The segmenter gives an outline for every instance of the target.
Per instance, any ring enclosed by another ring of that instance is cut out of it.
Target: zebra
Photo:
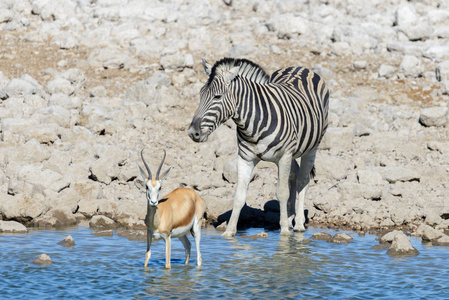
[[[200,101],[188,130],[189,137],[195,142],[206,142],[209,135],[218,127],[229,119],[235,121],[238,144],[237,175],[236,191],[234,195],[232,212],[223,236],[228,237],[235,236],[240,212],[246,202],[246,195],[252,173],[255,167],[261,160],[275,163],[278,167],[278,177],[276,194],[280,207],[280,221],[281,235],[287,235],[295,220],[293,231],[305,231],[304,199],[314,168],[314,164],[317,148],[328,126],[329,93],[324,80],[310,69],[302,67],[289,67],[277,70],[270,76],[257,64],[247,59],[223,58],[211,66],[204,58],[201,63],[208,78],[207,83],[200,89]],[[300,164],[295,160],[300,158]],[[290,192],[290,186],[295,187]]]

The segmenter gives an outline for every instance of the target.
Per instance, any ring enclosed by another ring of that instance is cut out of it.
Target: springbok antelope
[[[163,180],[167,177],[171,167],[160,176],[160,172],[164,162],[166,154],[165,149],[163,158],[158,168],[155,179],[153,178],[150,169],[143,156],[143,148],[140,155],[148,173],[147,177],[142,169],[138,164],[140,173],[145,183],[146,188],[147,210],[145,221],[147,228],[147,249],[144,267],[146,268],[151,255],[151,246],[152,240],[164,239],[166,246],[166,268],[171,268],[170,260],[171,248],[171,238],[179,238],[185,249],[186,257],[185,264],[188,265],[190,256],[191,245],[189,240],[186,235],[191,232],[195,240],[197,255],[197,265],[201,267],[202,261],[200,251],[201,225],[206,208],[206,203],[196,192],[188,188],[178,188],[163,197],[159,200],[159,194]]]

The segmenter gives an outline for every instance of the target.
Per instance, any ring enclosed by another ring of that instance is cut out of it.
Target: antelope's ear
[[[168,174],[172,168],[174,166],[170,166],[169,169],[166,170],[163,174],[160,179],[161,183],[168,175]]]
[[[208,76],[210,76],[212,70],[212,66],[203,58],[202,57],[202,62],[205,73]]]
[[[137,164],[141,175],[143,180],[144,184],[146,184],[147,179],[145,175],[143,170],[142,169],[139,164],[135,163]]]
[[[227,84],[231,83],[233,79],[237,76],[240,68],[240,66],[234,66],[228,71],[224,71],[224,76],[226,83]]]

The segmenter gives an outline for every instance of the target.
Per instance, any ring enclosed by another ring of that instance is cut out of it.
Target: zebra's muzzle
[[[208,138],[209,134],[209,131],[203,132],[201,130],[201,125],[200,127],[201,121],[202,120],[196,119],[198,120],[193,120],[189,127],[188,132],[189,137],[195,142],[206,142]]]

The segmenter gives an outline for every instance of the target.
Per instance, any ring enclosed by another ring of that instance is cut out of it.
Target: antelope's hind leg
[[[179,238],[179,239],[182,243],[185,249],[186,258],[185,263],[186,266],[187,264],[188,266],[190,257],[191,251],[191,244],[187,237],[187,235],[185,235]]]
[[[200,247],[201,231],[201,221],[203,220],[199,219],[201,220],[196,220],[191,230],[191,232],[194,238],[196,247],[197,257],[197,265],[199,268],[202,264],[202,259],[200,251]]]

